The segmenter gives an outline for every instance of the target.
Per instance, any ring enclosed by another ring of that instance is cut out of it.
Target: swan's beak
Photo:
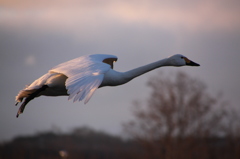
[[[201,65],[190,60],[187,62],[186,61],[186,65],[191,66],[199,66]]]
[[[200,66],[200,64],[194,62],[185,57],[184,58],[184,59],[186,63],[186,65],[191,66]]]

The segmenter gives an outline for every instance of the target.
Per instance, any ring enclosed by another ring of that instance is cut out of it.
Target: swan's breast
[[[100,87],[107,86],[116,86],[124,84],[130,80],[126,79],[123,72],[118,72],[114,70],[110,69],[107,73],[105,73],[103,81],[101,85],[100,86]]]

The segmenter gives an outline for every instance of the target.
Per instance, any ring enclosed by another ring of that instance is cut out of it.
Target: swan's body
[[[91,97],[97,88],[105,86],[115,86],[123,84],[128,82],[134,78],[159,67],[166,66],[182,66],[186,65],[195,66],[199,66],[199,64],[193,62],[186,58],[185,56],[178,54],[138,68],[125,72],[118,72],[113,69],[113,62],[117,61],[117,57],[113,55],[96,54],[94,55],[88,55],[80,57],[58,65],[53,68],[47,73],[19,92],[19,93],[16,97],[16,105],[24,99],[24,101],[18,111],[17,116],[22,113],[25,107],[28,102],[36,97],[43,95],[48,96],[62,96],[64,95],[69,96],[69,100],[73,98],[73,101],[82,101],[85,97],[85,104],[89,101]]]

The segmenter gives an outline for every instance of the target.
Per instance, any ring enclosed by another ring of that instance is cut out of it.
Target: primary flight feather
[[[90,99],[97,88],[105,86],[115,86],[123,84],[133,79],[134,78],[159,67],[166,66],[182,66],[186,65],[193,66],[201,66],[182,55],[178,54],[172,56],[155,62],[132,70],[125,72],[118,72],[113,69],[113,62],[117,61],[117,57],[113,55],[97,54],[93,55],[87,55],[65,62],[54,67],[47,73],[19,92],[19,93],[16,97],[16,105],[23,101],[23,102],[18,111],[17,117],[23,112],[26,105],[30,101],[36,97],[43,95],[48,96],[69,96],[68,100],[73,99],[73,101],[81,101],[85,99],[84,103],[86,104]]]

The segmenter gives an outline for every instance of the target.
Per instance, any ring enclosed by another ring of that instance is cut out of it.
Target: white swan
[[[43,95],[48,96],[60,96],[64,95],[69,96],[69,100],[73,98],[73,101],[82,101],[85,97],[85,104],[89,101],[91,97],[97,88],[105,86],[115,86],[123,84],[128,82],[134,78],[159,67],[166,66],[182,66],[186,65],[193,66],[201,66],[182,55],[178,54],[172,56],[141,67],[125,72],[118,72],[113,69],[113,62],[117,61],[117,57],[113,55],[97,54],[93,55],[88,55],[80,57],[58,65],[53,68],[47,73],[19,92],[19,93],[16,97],[16,106],[19,102],[23,102],[18,111],[17,117],[23,112],[25,107],[27,103],[36,97]]]

